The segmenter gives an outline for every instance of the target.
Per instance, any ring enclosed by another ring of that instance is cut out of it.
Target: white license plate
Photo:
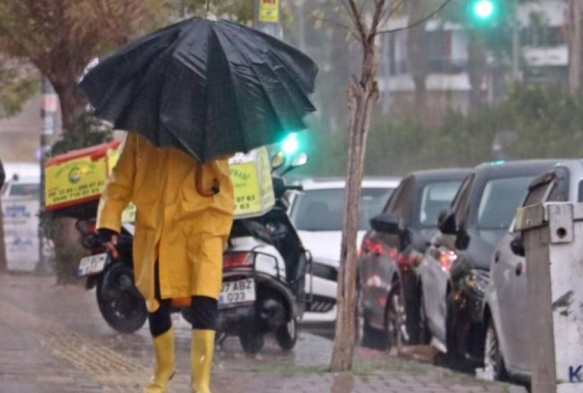
[[[219,297],[219,306],[225,306],[242,303],[253,302],[256,300],[255,283],[253,279],[242,280],[227,282],[223,282],[221,293]]]
[[[83,277],[92,275],[97,274],[103,271],[106,262],[108,257],[107,252],[102,254],[94,255],[82,258],[79,264],[77,271],[77,277]]]

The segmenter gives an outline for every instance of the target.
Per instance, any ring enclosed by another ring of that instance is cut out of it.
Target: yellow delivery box
[[[237,154],[229,160],[231,178],[234,186],[235,202],[235,214],[237,218],[247,218],[261,215],[273,207],[275,203],[271,174],[271,167],[267,149],[263,147],[254,150],[247,154]]]
[[[45,201],[47,210],[52,211],[99,199],[104,188],[108,177],[118,160],[119,154],[120,140],[83,149],[76,150],[53,158],[47,162],[45,169]],[[263,147],[254,150],[247,154],[237,154],[229,161],[232,181],[235,189],[235,214],[237,218],[244,218],[262,215],[273,206],[275,202],[271,178],[271,169],[267,149]],[[135,208],[132,204],[125,210],[122,220],[126,222],[132,222],[135,216]]]

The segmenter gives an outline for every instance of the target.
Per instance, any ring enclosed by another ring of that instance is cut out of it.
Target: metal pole
[[[570,34],[569,44],[570,48],[569,53],[569,83],[572,92],[578,91],[580,85],[581,79],[581,19],[580,0],[569,0],[569,20],[570,26],[569,30]]]
[[[513,0],[513,12],[512,31],[512,78],[515,82],[519,80],[519,50],[520,46],[519,39],[519,32],[518,25],[519,21],[518,14],[518,0]]]
[[[41,112],[41,125],[40,146],[39,150],[41,179],[40,190],[40,212],[44,212],[45,206],[45,166],[47,153],[50,151],[51,139],[54,134],[55,128],[55,120],[57,109],[57,105],[58,99],[53,87],[47,78],[43,78],[41,91],[42,95]],[[39,256],[39,266],[45,272],[49,271],[44,251],[45,239],[44,232],[41,225],[39,225],[38,232]]]

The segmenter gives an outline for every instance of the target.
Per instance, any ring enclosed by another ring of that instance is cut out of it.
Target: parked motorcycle
[[[283,350],[291,350],[297,342],[297,325],[303,314],[307,302],[305,277],[311,264],[311,260],[286,212],[288,207],[286,196],[287,190],[301,190],[300,186],[287,186],[282,176],[307,162],[307,155],[297,154],[285,168],[286,156],[278,152],[271,163],[276,173],[272,176],[276,205],[261,217],[235,220],[223,261],[223,285],[219,301],[218,338],[220,343],[230,335],[238,335],[244,351],[257,354],[262,348],[265,334],[274,333],[277,342]],[[92,255],[81,259],[77,275],[87,279],[86,289],[95,288],[99,309],[106,322],[114,329],[122,333],[132,333],[141,328],[147,319],[145,301],[135,286],[133,270],[132,247],[134,225],[123,223],[115,253],[107,252],[99,243],[95,230],[95,219],[77,221],[77,230],[81,233],[84,247],[92,251]],[[181,312],[186,321],[191,321],[190,308],[174,306],[172,312]]]
[[[93,218],[77,220],[76,227],[82,237],[82,243],[84,247],[92,251],[92,255],[81,259],[76,275],[81,278],[86,278],[86,289],[96,289],[96,298],[99,309],[106,322],[115,330],[122,333],[133,333],[143,326],[147,318],[147,311],[144,298],[137,289],[134,282],[132,242],[133,244],[134,224],[124,223],[121,230],[115,252],[106,251],[100,243],[95,230],[96,222]]]
[[[272,175],[274,191],[276,202],[274,207],[262,216],[248,219],[235,220],[227,249],[224,254],[223,271],[223,285],[219,303],[219,311],[218,330],[221,334],[220,342],[230,335],[237,335],[245,353],[258,353],[264,345],[264,336],[269,333],[274,333],[277,342],[281,349],[290,350],[295,346],[298,336],[298,321],[302,318],[308,299],[305,289],[306,274],[311,264],[311,256],[304,248],[296,230],[288,217],[286,193],[290,190],[301,190],[301,186],[286,185],[282,175],[306,163],[308,157],[304,154],[299,154],[291,160],[290,165],[282,171],[281,175]],[[276,155],[276,162],[271,164],[276,169],[282,166],[286,158]]]

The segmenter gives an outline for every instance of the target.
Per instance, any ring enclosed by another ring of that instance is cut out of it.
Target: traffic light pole
[[[518,13],[518,0],[512,0],[513,16],[513,20],[511,24],[512,28],[512,78],[514,82],[518,81],[520,79],[519,70],[519,49],[520,45],[519,41],[519,37],[518,20],[519,22]]]
[[[283,31],[281,23],[281,0],[255,0],[254,24],[255,28],[278,39],[283,40]]]

